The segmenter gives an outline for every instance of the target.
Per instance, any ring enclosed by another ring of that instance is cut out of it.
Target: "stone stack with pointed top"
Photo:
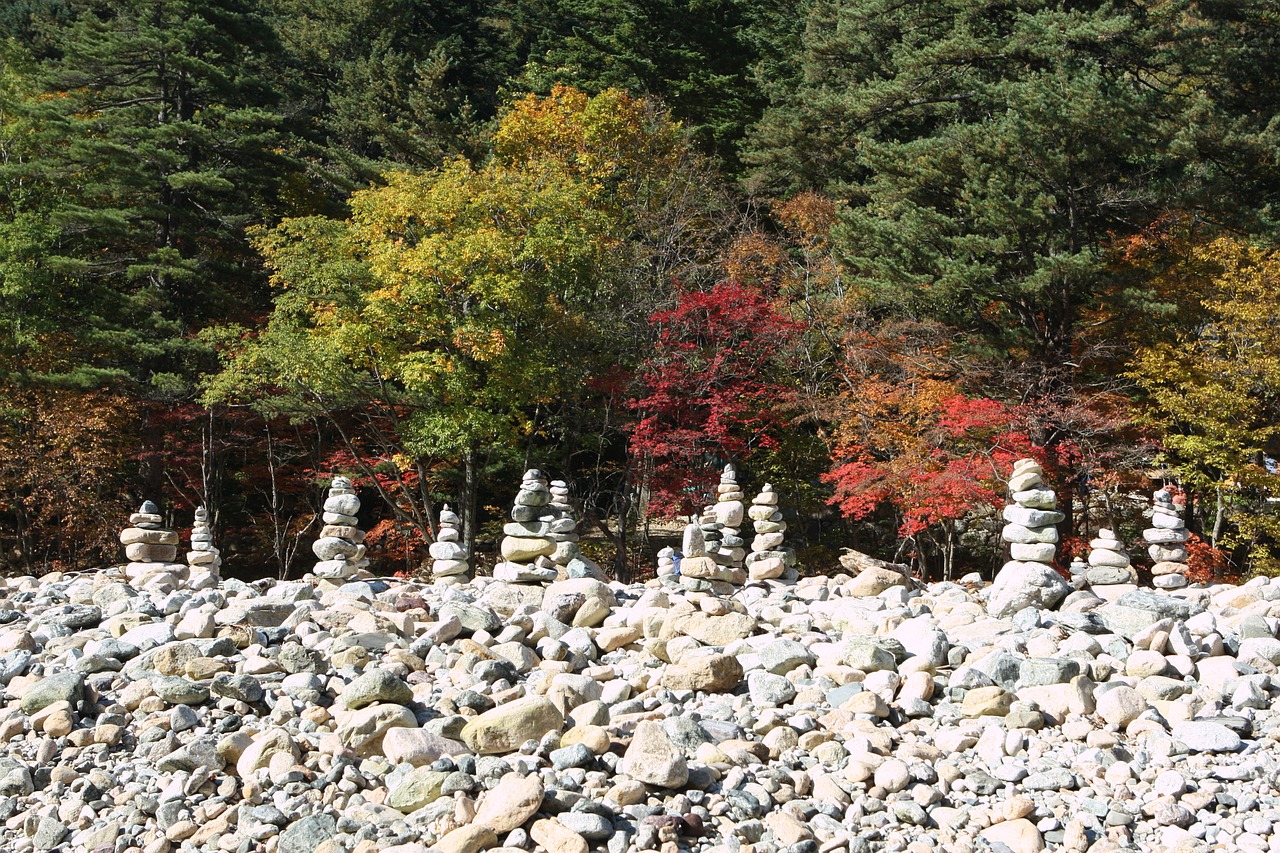
[[[1089,542],[1091,550],[1088,557],[1089,568],[1085,571],[1085,577],[1091,587],[1126,586],[1136,584],[1137,574],[1130,562],[1130,558],[1122,543],[1110,529],[1100,529],[1097,537]]]
[[[460,518],[446,503],[439,514],[436,541],[430,546],[429,553],[433,559],[432,568],[432,579],[450,584],[466,583],[471,568],[467,548],[461,541]]]
[[[736,568],[743,566],[747,552],[744,539],[740,531],[745,516],[744,493],[737,481],[736,468],[730,463],[724,467],[717,489],[716,503],[713,508],[716,521],[720,525],[718,551],[711,556],[723,565]]]
[[[189,568],[184,564],[176,562],[179,539],[177,532],[163,527],[163,519],[158,506],[150,501],[145,501],[137,511],[129,516],[130,526],[120,533],[119,540],[125,547],[126,556],[129,561],[125,567],[126,576],[134,587],[171,591],[184,584],[189,575]]]
[[[189,566],[188,587],[195,589],[204,589],[216,586],[220,576],[221,559],[219,550],[214,546],[212,528],[206,508],[202,506],[195,509],[194,520],[190,540],[190,550],[185,557]]]
[[[753,523],[756,534],[751,545],[751,553],[746,559],[748,574],[752,581],[775,579],[793,582],[798,579],[794,553],[784,545],[786,525],[779,507],[779,498],[771,485],[766,483],[759,494],[753,499],[748,514]]]
[[[350,479],[339,475],[333,479],[323,506],[323,520],[325,525],[322,529],[320,538],[313,544],[313,551],[319,560],[312,571],[317,577],[337,580],[343,580],[354,576],[369,565],[364,544],[365,533],[358,526],[358,513],[361,507],[361,502]]]
[[[707,549],[704,536],[704,527],[699,523],[690,523],[684,530],[682,549],[684,554],[679,567],[679,582],[683,587],[697,591],[725,595],[731,594],[747,580],[744,569],[722,564]]]
[[[1188,582],[1185,575],[1188,552],[1185,546],[1189,535],[1184,522],[1167,490],[1162,489],[1154,492],[1151,513],[1151,527],[1143,531],[1143,536],[1149,547],[1148,552],[1154,563],[1152,567],[1153,584],[1158,588],[1170,590],[1184,588]]]
[[[552,497],[546,475],[538,469],[530,469],[524,473],[520,489],[515,498],[510,521],[503,528],[504,537],[500,547],[502,561],[495,566],[493,575],[495,579],[519,583],[554,582],[559,575],[559,568],[552,558],[557,552],[557,541],[551,537],[552,524],[557,518],[558,510],[551,506]]]
[[[1044,470],[1034,459],[1022,459],[1016,463],[1008,485],[1013,502],[1005,507],[1003,515],[1006,522],[1002,534],[1003,541],[1010,544],[1010,560],[1001,569],[988,592],[987,605],[992,617],[1005,618],[1027,607],[1051,608],[1064,598],[1071,588],[1052,567],[1058,540],[1057,524],[1064,519],[1064,514],[1056,510],[1056,494],[1043,485]]]

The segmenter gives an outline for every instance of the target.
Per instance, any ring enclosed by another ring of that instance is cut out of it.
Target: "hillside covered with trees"
[[[786,496],[809,570],[829,569],[843,545],[914,563],[928,577],[996,566],[998,544],[986,534],[1014,459],[1038,458],[1067,511],[1062,554],[1080,550],[1099,526],[1136,538],[1144,493],[1170,485],[1184,503],[1200,571],[1280,573],[1280,147],[1280,12],[1262,0],[1143,0],[1139,2],[778,0],[20,0],[0,13],[0,569],[35,573],[119,562],[114,532],[144,497],[162,502],[183,525],[199,503],[210,506],[231,574],[299,572],[329,476],[351,474],[364,493],[371,551],[384,572],[419,568],[444,501],[460,507],[467,542],[491,543],[524,468],[535,465],[571,482],[603,562],[625,575],[652,564],[648,524],[702,507],[726,461]]]

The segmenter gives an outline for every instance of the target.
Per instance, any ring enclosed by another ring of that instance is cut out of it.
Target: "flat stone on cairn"
[[[129,562],[125,566],[126,575],[133,586],[140,589],[172,591],[183,585],[189,576],[189,570],[186,564],[176,562],[179,538],[177,532],[163,527],[161,514],[157,505],[150,501],[145,501],[137,512],[130,515],[129,521],[132,526],[124,529],[119,536]]]
[[[996,618],[1005,618],[1027,607],[1050,609],[1068,594],[1070,587],[1052,567],[1058,539],[1056,526],[1065,516],[1056,510],[1056,494],[1043,485],[1043,469],[1034,459],[1022,459],[1016,463],[1008,485],[1014,503],[1005,506],[1003,514],[1006,523],[1002,532],[1003,541],[1010,544],[1011,558],[1001,569],[988,592],[987,611]]]
[[[1137,575],[1130,563],[1129,555],[1111,529],[1100,529],[1098,533],[1098,537],[1090,541],[1089,567],[1085,573],[1085,578],[1091,586],[1129,586],[1137,583]]]
[[[195,510],[189,551],[185,557],[190,568],[187,586],[193,589],[205,589],[215,587],[220,577],[221,558],[219,550],[214,546],[212,531],[207,510],[202,506]]]
[[[500,548],[502,560],[494,567],[494,579],[518,583],[539,583],[556,581],[560,569],[552,558],[557,552],[557,541],[551,537],[553,524],[559,517],[559,509],[552,506],[552,494],[545,474],[536,468],[525,471],[511,514],[512,521],[503,527],[504,536]]]
[[[437,581],[453,584],[466,583],[471,566],[466,546],[461,543],[460,518],[446,503],[440,512],[436,540],[430,547],[429,552],[433,559],[432,568],[432,578]]]
[[[756,533],[751,545],[751,553],[746,559],[750,579],[754,581],[776,579],[792,582],[798,579],[794,552],[784,546],[786,524],[778,507],[778,496],[771,485],[766,483],[759,494],[753,500],[748,512]]]
[[[323,520],[325,524],[312,548],[319,561],[312,570],[316,577],[343,581],[354,576],[369,565],[364,544],[365,533],[358,526],[358,513],[361,507],[361,502],[349,477],[338,476],[333,479],[323,506]]]
[[[1190,536],[1168,490],[1160,489],[1153,494],[1153,504],[1150,514],[1152,526],[1143,532],[1144,540],[1149,544],[1148,553],[1154,563],[1152,567],[1153,584],[1158,588],[1169,590],[1187,587],[1186,570],[1187,550],[1185,544]]]

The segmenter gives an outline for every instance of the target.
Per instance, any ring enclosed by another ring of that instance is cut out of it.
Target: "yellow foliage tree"
[[[476,453],[480,448],[515,444],[535,427],[529,412],[589,377],[603,363],[616,364],[607,341],[607,306],[620,299],[617,289],[633,286],[624,271],[632,256],[637,212],[669,182],[686,150],[677,125],[647,102],[610,90],[593,97],[560,86],[547,97],[525,97],[505,112],[493,137],[493,157],[480,167],[460,158],[426,174],[398,170],[385,175],[385,185],[358,192],[351,199],[351,217],[342,222],[316,217],[287,220],[256,239],[278,290],[273,314],[263,330],[225,329],[218,334],[226,368],[209,384],[208,402],[250,398],[269,412],[329,416],[344,409],[375,417],[383,430],[376,443],[397,449],[417,469],[418,499],[409,503],[428,508],[426,472],[433,459],[464,463],[464,523],[472,533]],[[401,511],[429,530],[428,517],[400,501]]]
[[[1280,479],[1270,458],[1280,437],[1280,256],[1231,238],[1221,238],[1195,250],[1187,262],[1207,272],[1207,295],[1202,301],[1203,321],[1174,340],[1138,348],[1128,374],[1149,396],[1144,419],[1159,432],[1167,459],[1187,487],[1215,498],[1214,516],[1208,533],[1213,544],[1232,548],[1248,558],[1254,571],[1273,573],[1280,568],[1277,551],[1280,546]]]

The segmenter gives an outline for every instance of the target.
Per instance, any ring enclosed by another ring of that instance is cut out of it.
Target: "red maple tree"
[[[779,312],[759,290],[726,280],[707,291],[680,291],[675,307],[653,313],[649,321],[656,331],[655,352],[638,371],[639,390],[627,405],[640,415],[629,438],[629,456],[650,490],[649,511],[667,517],[690,512],[707,502],[711,494],[688,490],[689,483],[705,482],[710,488],[715,470],[728,461],[747,462],[754,451],[778,447],[777,430],[786,422],[785,409],[793,394],[784,381],[789,346],[799,327]]]

